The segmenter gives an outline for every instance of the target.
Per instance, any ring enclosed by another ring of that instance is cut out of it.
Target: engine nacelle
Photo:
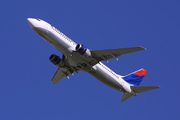
[[[90,50],[83,45],[82,44],[78,44],[76,47],[76,51],[80,53],[81,55],[85,55],[87,57],[91,57],[91,53]]]
[[[52,54],[49,58],[49,59],[53,64],[57,66],[62,67],[64,66],[64,63],[60,57],[54,54]]]

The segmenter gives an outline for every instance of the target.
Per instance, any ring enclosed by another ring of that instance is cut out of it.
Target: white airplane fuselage
[[[76,43],[66,36],[61,32],[57,29],[48,23],[42,20],[38,19],[28,18],[28,21],[33,30],[37,33],[48,42],[64,54],[66,58],[68,58],[69,63],[68,64],[72,65],[77,66],[76,62],[77,63],[81,61],[84,62],[83,59],[84,56],[79,55],[75,54],[76,55],[72,54],[72,51],[75,51],[75,47],[77,46],[77,43]],[[81,70],[82,70],[89,73],[102,82],[107,85],[115,89],[123,92],[127,92],[132,94],[135,95],[135,94],[131,89],[129,84],[121,78],[122,77],[114,72],[101,62],[100,62],[93,66],[87,66],[83,68],[82,66]]]
[[[143,68],[130,74],[126,76],[122,76],[114,72],[101,62],[99,61],[103,60],[107,61],[107,59],[116,58],[121,55],[146,49],[140,46],[136,47],[122,48],[113,49],[97,50],[90,50],[86,48],[81,44],[78,44],[73,41],[57,29],[48,23],[40,19],[28,18],[28,22],[32,29],[43,38],[52,45],[56,48],[63,53],[63,55],[62,59],[58,56],[54,55],[54,54],[50,56],[50,61],[58,67],[56,71],[51,80],[54,84],[55,84],[64,77],[70,78],[69,77],[70,73],[72,76],[74,71],[77,72],[80,70],[84,71],[89,73],[102,82],[107,85],[119,91],[123,92],[121,99],[122,102],[131,97],[132,96],[136,96],[137,93],[139,93],[155,89],[160,88],[159,86],[139,86],[139,85],[146,74],[148,72]]]
[[[28,18],[28,22],[32,29],[43,38],[52,45],[64,54],[62,59],[58,56],[54,55],[54,54],[50,56],[50,59],[52,63],[58,66],[58,68],[52,78],[51,80],[55,85],[61,78],[65,77],[69,78],[69,74],[73,74],[74,71],[77,72],[80,70],[84,71],[89,73],[102,82],[107,85],[119,91],[123,92],[123,94],[120,101],[124,101],[133,95],[134,96],[138,93],[144,92],[146,91],[156,89],[161,87],[157,86],[139,86],[140,83],[145,75],[146,75],[147,71],[143,68],[137,71],[126,76],[122,76],[114,72],[100,61],[103,60],[107,61],[107,59],[116,58],[121,55],[137,51],[144,50],[146,49],[142,47],[141,46],[128,48],[109,49],[103,50],[92,50],[92,51],[86,48],[81,44],[78,44],[73,41],[57,29],[48,23],[40,19]]]

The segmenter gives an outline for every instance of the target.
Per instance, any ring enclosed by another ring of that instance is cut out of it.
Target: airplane
[[[122,102],[131,97],[131,96],[135,96],[139,93],[155,89],[160,88],[159,86],[139,86],[139,85],[146,74],[148,72],[143,68],[125,76],[122,76],[114,72],[100,61],[104,61],[108,62],[108,59],[114,58],[118,60],[117,56],[118,57],[124,54],[144,50],[146,49],[140,46],[136,47],[121,48],[113,49],[93,50],[87,49],[84,45],[76,43],[56,28],[50,24],[40,19],[36,18],[27,18],[27,20],[31,28],[39,35],[53,46],[63,53],[63,54],[62,58],[54,54],[52,54],[49,58],[49,59],[53,64],[57,66],[57,69],[51,79],[51,81],[55,84],[63,78],[66,77],[69,79],[69,75],[75,75],[72,73],[80,71],[84,71],[89,73],[103,83],[119,91],[123,92],[121,99]]]

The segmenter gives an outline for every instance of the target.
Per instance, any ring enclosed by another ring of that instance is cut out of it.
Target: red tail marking
[[[133,73],[134,74],[140,76],[145,76],[147,72],[147,70],[146,70],[143,68]]]

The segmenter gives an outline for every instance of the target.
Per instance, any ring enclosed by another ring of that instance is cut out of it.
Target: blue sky
[[[180,119],[180,103],[179,88],[180,80],[178,75],[180,74],[179,65],[180,23],[179,9],[180,1],[176,0],[161,0],[157,1],[133,0],[93,0],[89,1],[81,0],[15,0],[0,1],[0,12],[1,16],[0,25],[0,52],[1,56],[0,63],[0,71],[1,75],[0,84],[0,119],[5,120],[19,119],[20,120],[37,120],[41,119],[46,120],[90,120],[95,119],[99,120],[120,119],[126,120],[139,119],[151,120],[162,119]],[[162,87],[156,90],[143,93],[131,98],[124,102],[120,102],[122,93],[111,88],[105,85],[89,74],[84,72],[80,72],[74,76],[70,76],[70,79],[65,78],[55,85],[49,81],[57,68],[49,61],[49,56],[52,54],[62,55],[59,51],[37,35],[30,27],[27,22],[28,17],[43,19],[57,28],[77,43],[81,43],[89,48],[93,50],[125,47],[140,46],[147,48],[147,50],[120,56],[117,62],[114,58],[105,64],[118,74],[125,75],[144,67],[148,72],[141,85],[158,85]]]

